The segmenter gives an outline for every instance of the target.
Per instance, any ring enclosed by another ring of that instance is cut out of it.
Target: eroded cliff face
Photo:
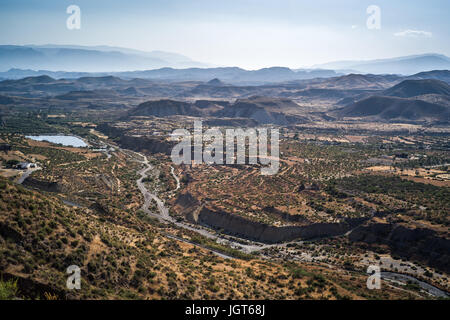
[[[358,227],[349,234],[349,240],[356,242],[363,242],[372,245],[377,245],[382,244],[387,245],[394,254],[406,259],[420,261],[446,272],[450,272],[450,240],[430,229],[419,228],[413,229],[397,224],[375,223],[369,223]]]
[[[169,156],[173,148],[174,144],[168,142],[160,139],[145,137],[121,136],[118,142],[121,147],[135,151],[140,152],[147,152],[153,154],[161,153]]]
[[[197,212],[201,206],[200,202],[196,199],[188,192],[183,192],[179,194],[179,195],[173,203],[172,210],[181,215],[185,217],[188,221],[192,223],[196,223],[198,219]]]
[[[204,206],[199,212],[197,222],[213,228],[222,230],[226,233],[261,242],[268,243],[276,243],[298,239],[308,239],[340,235],[351,229],[347,223],[317,223],[304,226],[292,226],[278,227],[252,221],[237,215],[219,211],[215,211]]]
[[[252,221],[244,217],[214,208],[202,203],[187,191],[183,191],[173,202],[172,209],[176,214],[184,216],[187,220],[193,223],[197,223],[220,231],[232,235],[247,239],[265,243],[278,243],[300,239],[310,239],[342,235],[357,225],[363,223],[367,219],[349,219],[341,223],[309,223],[306,218],[298,219],[292,219],[285,217],[285,221],[303,222],[303,225],[297,225],[278,227]]]
[[[123,148],[128,149],[139,152],[147,152],[153,154],[161,153],[169,156],[175,144],[175,142],[166,141],[157,137],[145,137],[127,136],[125,130],[111,126],[105,123],[98,126],[97,129],[111,138],[115,139],[119,145]]]

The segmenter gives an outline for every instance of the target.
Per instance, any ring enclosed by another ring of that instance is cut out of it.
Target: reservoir
[[[79,147],[86,147],[88,146],[83,140],[79,138],[74,136],[56,135],[41,135],[37,136],[27,136],[25,137],[36,141],[45,141],[57,144],[60,144],[64,146]]]

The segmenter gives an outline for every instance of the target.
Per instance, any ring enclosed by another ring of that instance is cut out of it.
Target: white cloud
[[[408,29],[400,32],[394,33],[394,36],[401,37],[432,37],[432,33],[427,31],[415,30]]]

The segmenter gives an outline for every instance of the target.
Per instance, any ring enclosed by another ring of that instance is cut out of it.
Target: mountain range
[[[313,66],[315,68],[320,68],[338,70],[351,70],[355,73],[391,74],[396,74],[409,75],[425,71],[450,69],[450,58],[444,55],[432,53],[429,54],[415,55],[386,59],[382,59],[361,61],[339,61],[326,63]]]
[[[332,110],[329,115],[339,118],[362,118],[368,121],[419,122],[436,123],[450,123],[450,85],[440,80],[427,79],[425,80],[405,80],[385,90],[377,90],[362,97],[342,108]],[[237,99],[232,103],[225,101],[213,101],[201,100],[194,103],[172,100],[156,100],[145,102],[128,112],[128,117],[141,116],[165,117],[172,116],[213,117],[219,119],[247,119],[259,124],[267,124],[286,125],[308,121],[304,108],[296,102],[288,98],[276,97],[253,96],[247,98]],[[312,88],[304,91],[310,92]],[[320,89],[316,89],[320,93]]]
[[[244,119],[253,123],[262,124],[271,124],[284,125],[303,122],[304,118],[298,115],[299,105],[289,99],[261,97],[256,96],[245,99],[239,99],[232,103],[225,101],[218,101],[198,100],[193,103],[166,99],[144,102],[128,112],[127,117],[144,116],[162,117],[177,116],[212,117],[223,120],[228,119]]]
[[[256,70],[247,70],[236,67],[216,67],[200,62],[194,61],[188,57],[175,53],[156,51],[147,52],[125,48],[105,46],[44,45],[29,45],[25,46],[9,45],[0,45],[0,79],[16,79],[33,76],[47,75],[57,79],[64,78],[76,78],[90,76],[104,76],[111,75],[131,79],[136,78],[173,81],[207,81],[216,78],[228,83],[252,85],[256,84],[336,77],[351,73],[389,74],[410,75],[426,71],[450,69],[450,58],[443,55],[433,53],[377,60],[357,61],[340,61],[317,65],[309,69],[292,69],[284,67],[273,67]]]
[[[116,72],[120,71],[153,69],[165,67],[187,68],[192,67],[207,67],[207,65],[202,63],[196,62],[185,56],[173,53],[158,51],[146,52],[117,47],[99,46],[90,47],[88,46],[61,46],[53,45],[37,46],[33,45],[27,46],[5,45],[0,45],[0,70],[5,71],[12,69],[23,69],[57,71],[94,72]]]
[[[300,80],[258,85],[241,85],[231,84],[216,78],[206,81],[173,81],[142,79],[124,79],[114,76],[92,77],[83,77],[76,79],[55,79],[45,75],[14,80],[0,81],[0,104],[10,108],[19,106],[27,108],[33,98],[33,104],[43,106],[54,105],[69,108],[108,106],[118,108],[140,106],[127,114],[131,116],[148,116],[163,117],[175,115],[183,116],[212,117],[216,119],[246,119],[261,124],[271,123],[283,125],[303,122],[308,119],[333,118],[365,118],[371,121],[383,121],[445,123],[449,122],[450,95],[449,70],[435,70],[404,77],[393,75],[370,75],[351,74],[337,77]]]
[[[21,79],[27,77],[33,77],[45,75],[57,79],[76,79],[82,77],[96,77],[113,76],[125,79],[141,79],[171,81],[207,81],[216,78],[227,83],[243,85],[255,85],[267,83],[273,83],[300,80],[307,80],[321,77],[325,78],[343,75],[332,70],[318,70],[296,71],[283,67],[277,67],[265,68],[257,70],[247,70],[236,67],[198,68],[191,68],[179,69],[167,67],[157,69],[137,71],[109,72],[74,72],[22,69],[12,68],[4,72],[0,72],[0,79]]]
[[[403,98],[409,98],[422,95],[431,94],[437,94],[450,95],[450,86],[445,82],[438,80],[430,79],[425,80],[406,80],[384,91],[383,95],[387,96],[391,96]]]
[[[345,107],[334,110],[330,113],[340,118],[348,117],[353,118],[362,118],[373,121],[395,121],[402,122],[417,121],[439,123],[450,123],[450,85],[442,81],[431,79],[425,80],[405,80],[398,84],[390,88],[350,104]]]
[[[375,121],[380,120],[400,122],[409,121],[420,121],[444,123],[448,123],[450,120],[450,107],[432,103],[417,99],[408,99],[393,97],[372,96],[340,110],[336,114],[341,117],[364,118],[367,120]]]

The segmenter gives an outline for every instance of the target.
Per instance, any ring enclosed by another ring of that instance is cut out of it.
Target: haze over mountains
[[[277,84],[243,85],[231,84],[218,79],[208,79],[208,81],[185,81],[177,82],[173,81],[142,79],[141,78],[125,79],[114,76],[92,77],[82,77],[75,79],[55,79],[46,75],[34,77],[30,77],[14,80],[7,80],[0,82],[0,94],[12,96],[37,97],[59,96],[70,92],[100,90],[109,90],[121,95],[146,97],[150,99],[164,97],[182,99],[201,99],[205,98],[224,99],[240,99],[252,96],[266,96],[295,99],[326,99],[333,103],[337,103],[343,99],[357,98],[361,95],[371,95],[394,86],[405,80],[417,79],[417,78],[441,80],[445,82],[450,80],[450,71],[444,70],[442,71],[434,71],[406,77],[391,75],[364,75],[356,74],[327,78],[309,79],[276,83]],[[436,93],[440,91],[431,89],[420,93]]]
[[[177,69],[168,67],[158,69],[135,71],[113,72],[73,72],[23,69],[12,68],[4,72],[0,72],[0,79],[20,79],[26,77],[32,77],[46,75],[56,79],[74,79],[82,77],[102,77],[111,75],[125,79],[133,79],[138,78],[142,79],[172,81],[208,81],[215,78],[228,83],[252,85],[266,83],[271,83],[319,78],[333,77],[343,75],[332,70],[314,70],[294,71],[288,68],[282,67],[277,67],[265,68],[257,70],[246,70],[236,67],[200,68],[193,68]]]
[[[25,46],[3,45],[0,48],[0,71],[6,71],[12,68],[21,69],[60,71],[91,72],[108,72],[153,69],[165,67],[187,68],[192,67],[206,67],[207,65],[202,63],[196,62],[185,56],[178,54],[160,51],[145,52],[141,51],[123,48],[103,46],[63,46],[51,45],[37,46],[33,45]]]
[[[352,72],[382,74],[399,74],[408,75],[426,71],[450,69],[450,60],[447,56],[433,53],[430,54],[416,55],[386,59],[382,59],[362,61],[340,61],[327,63],[323,64],[315,65],[314,68],[324,68],[338,70],[352,70]]]
[[[175,81],[207,81],[216,78],[227,83],[240,84],[252,84],[269,83],[334,77],[351,73],[391,74],[410,75],[425,71],[450,69],[450,59],[444,55],[434,54],[417,55],[388,59],[365,61],[349,61],[333,62],[315,66],[310,69],[293,69],[277,66],[255,70],[247,70],[236,67],[212,67],[207,64],[195,61],[185,56],[179,54],[159,51],[146,52],[123,48],[104,46],[45,45],[41,46],[31,45],[26,46],[2,45],[0,49],[0,79],[18,79],[31,76],[47,75],[57,79],[62,78],[76,78],[88,76],[102,76],[111,75],[131,79],[136,78]],[[302,61],[297,62],[301,65]]]

